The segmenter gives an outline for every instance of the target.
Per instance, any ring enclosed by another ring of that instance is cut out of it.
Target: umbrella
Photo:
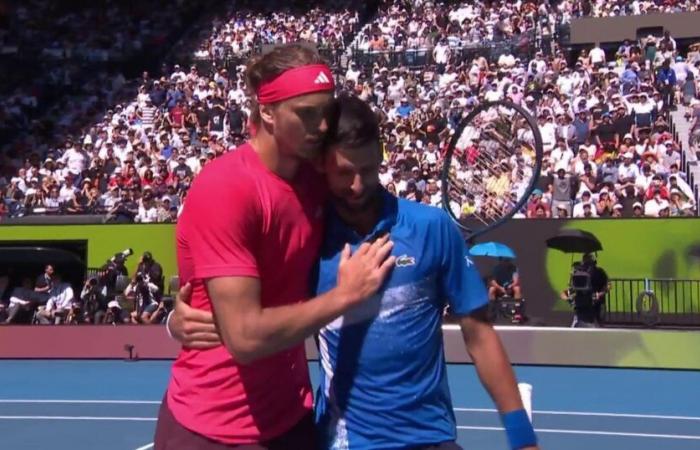
[[[472,247],[468,253],[472,256],[476,256],[497,257],[514,259],[516,256],[512,249],[504,244],[496,242],[487,242],[479,244]]]
[[[575,230],[562,230],[557,236],[547,239],[546,243],[548,248],[560,250],[566,253],[585,253],[594,252],[602,250],[602,245],[595,235],[586,231],[574,229]]]

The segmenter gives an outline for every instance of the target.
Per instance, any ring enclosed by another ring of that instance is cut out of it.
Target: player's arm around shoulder
[[[168,328],[172,336],[188,347],[202,349],[218,346],[222,342],[238,363],[247,364],[297,344],[349,309],[371,297],[380,287],[394,266],[395,258],[390,255],[393,244],[387,235],[371,244],[363,244],[354,254],[346,244],[338,270],[338,285],[332,290],[310,300],[294,304],[264,308],[261,303],[261,280],[250,272],[250,276],[237,276],[221,272],[228,269],[240,270],[241,265],[231,266],[215,265],[209,270],[203,270],[198,277],[205,280],[206,292],[212,303],[214,314],[194,310],[188,304],[191,297],[191,285],[187,284],[179,292],[174,313],[168,320]],[[227,260],[235,258],[232,252]]]

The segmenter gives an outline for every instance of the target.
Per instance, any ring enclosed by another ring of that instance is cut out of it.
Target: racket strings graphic
[[[483,104],[472,111],[461,123],[453,136],[444,159],[441,179],[443,198],[443,206],[457,223],[472,237],[492,229],[516,213],[525,203],[533,190],[539,176],[542,160],[542,141],[536,122],[525,110],[507,101],[502,101]]]

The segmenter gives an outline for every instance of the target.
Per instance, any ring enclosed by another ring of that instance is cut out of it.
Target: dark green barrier
[[[518,256],[517,263],[529,312],[549,324],[565,325],[570,322],[571,308],[565,301],[559,300],[559,293],[567,287],[571,265],[581,255],[570,255],[546,248],[546,239],[557,234],[562,229],[580,229],[594,233],[603,244],[603,251],[598,254],[599,265],[614,279],[659,279],[700,280],[700,261],[694,256],[700,247],[700,219],[610,219],[582,220],[513,220],[483,237],[483,241],[493,240],[505,243],[515,250]],[[675,301],[675,295],[690,296],[685,286],[671,288],[668,282],[656,292],[661,302]],[[686,312],[700,311],[697,301],[700,296],[692,294],[696,302],[688,304]],[[622,312],[627,310],[628,306],[621,304],[616,310]],[[479,267],[486,273],[489,268],[487,262]]]
[[[546,248],[545,240],[565,228],[578,228],[595,233],[605,249],[599,253],[599,263],[613,279],[659,279],[700,280],[700,262],[696,256],[700,251],[700,219],[598,219],[594,220],[512,220],[483,237],[482,241],[494,240],[505,243],[515,250],[524,292],[530,315],[549,325],[567,325],[571,319],[571,309],[568,303],[559,299],[558,293],[567,286],[573,256]],[[25,241],[64,241],[87,240],[87,267],[97,267],[116,252],[131,247],[137,254],[129,260],[128,269],[134,270],[140,253],[148,249],[163,266],[166,278],[176,274],[176,257],[173,225],[96,225],[0,226],[0,242]],[[656,287],[657,299],[664,304],[692,297],[696,299],[675,311],[681,314],[700,310],[697,300],[700,296],[688,290],[693,287],[665,282]],[[622,292],[620,306],[613,308],[613,312],[635,312],[629,302],[625,304]],[[484,274],[488,272],[492,262],[480,257],[477,263]]]

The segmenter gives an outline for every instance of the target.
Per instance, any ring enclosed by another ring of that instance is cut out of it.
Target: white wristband
[[[168,335],[171,339],[175,339],[170,329],[170,321],[172,316],[174,312],[174,310],[169,312],[166,321],[166,331]]]

